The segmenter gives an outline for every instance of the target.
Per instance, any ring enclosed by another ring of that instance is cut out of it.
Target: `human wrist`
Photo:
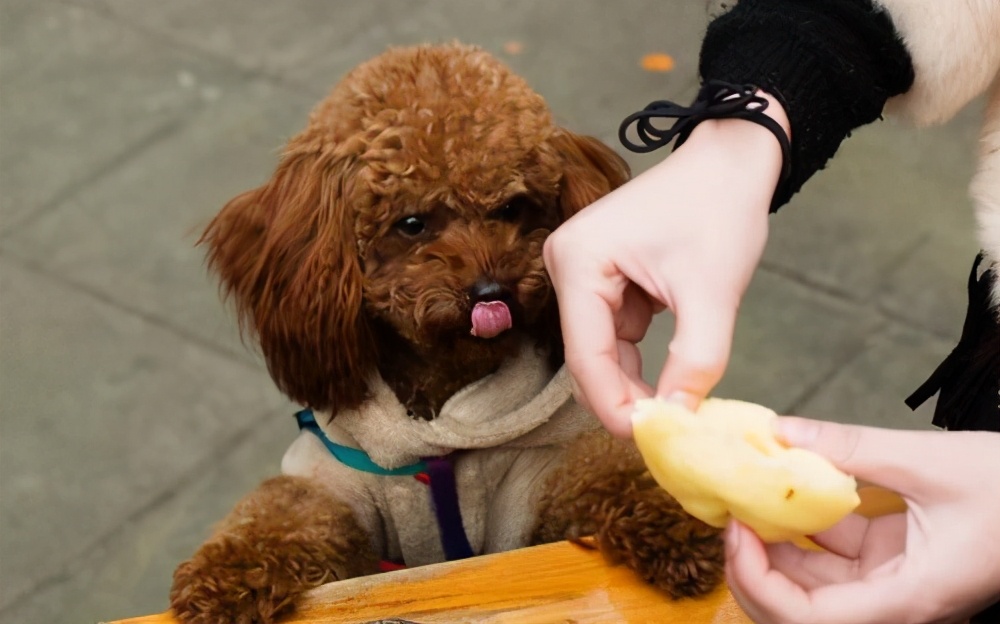
[[[733,177],[748,166],[738,161],[728,163],[722,158],[740,154],[749,163],[758,163],[763,166],[754,169],[758,174],[752,183],[767,191],[772,199],[779,182],[788,181],[792,168],[792,150],[790,136],[790,121],[779,99],[753,85],[711,80],[702,85],[695,100],[687,107],[668,100],[653,101],[642,110],[626,117],[619,128],[619,137],[623,145],[632,151],[646,153],[674,143],[674,151],[681,149],[692,136],[697,136],[696,143],[700,146],[707,144],[710,150],[727,147],[703,166],[706,171],[721,170]],[[772,160],[767,154],[778,148],[779,179],[768,185]],[[664,128],[655,123],[664,119],[676,119],[670,127]],[[638,142],[627,136],[633,129]],[[689,148],[685,153],[689,154],[698,150]],[[761,139],[767,134],[773,135],[770,139]]]
[[[725,171],[727,180],[735,173],[752,183],[754,188],[768,194],[768,201],[780,182],[784,162],[782,149],[778,137],[766,127],[748,120],[735,118],[731,119],[708,119],[697,125],[683,144],[677,148],[677,152],[708,159],[714,169]],[[789,133],[789,124],[787,116],[776,100],[761,113],[774,119],[784,132]]]
[[[707,134],[706,128],[712,128],[714,133],[722,133],[726,138],[756,149],[762,149],[765,143],[771,143],[778,148],[778,156],[781,157],[780,138],[773,132],[759,123],[751,120],[736,118],[719,118],[706,120],[696,126],[692,132],[691,137],[701,129],[703,134]],[[792,140],[790,122],[786,112],[778,99],[762,90],[756,90],[755,95],[765,100],[767,105],[758,109],[760,114],[768,117],[776,122],[789,142]]]

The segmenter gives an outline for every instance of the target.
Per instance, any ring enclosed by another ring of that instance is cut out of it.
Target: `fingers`
[[[628,282],[622,294],[622,301],[621,306],[615,315],[615,322],[616,334],[618,338],[635,344],[639,343],[645,336],[650,326],[654,312],[654,303],[646,293],[633,282]]]
[[[828,530],[810,537],[818,546],[839,556],[857,559],[860,555],[871,521],[864,517],[854,514],[850,514]]]
[[[735,599],[754,622],[780,624],[793,621],[783,616],[807,609],[808,598],[805,590],[780,573],[772,570],[764,545],[754,533],[737,521],[731,521],[726,532],[726,560],[725,573],[727,584]]]
[[[790,543],[771,544],[766,547],[771,567],[779,571],[801,587],[810,589],[834,583],[847,582],[868,574],[904,554],[906,546],[907,520],[904,515],[899,514],[877,518],[872,520],[852,514],[831,529],[811,538],[827,552],[806,551]]]
[[[680,400],[692,411],[720,380],[728,362],[736,319],[736,303],[731,306],[712,303],[699,304],[695,301],[677,302],[675,333],[670,345],[667,360],[657,385],[657,395]]]
[[[955,436],[961,434],[938,432],[905,431],[848,425],[791,417],[778,419],[776,434],[790,444],[816,452],[828,459],[840,469],[855,476],[891,489],[908,498],[919,500],[938,493],[935,483],[939,480],[940,472],[939,464],[927,459],[941,456],[946,436]]]
[[[831,552],[806,551],[789,542],[766,545],[769,565],[797,585],[807,590],[833,583],[848,581],[857,576],[857,561]]]
[[[618,340],[618,361],[620,367],[628,379],[639,388],[643,397],[649,397],[653,395],[653,388],[643,381],[642,376],[642,361],[640,351],[637,345],[629,341],[623,340]]]
[[[626,280],[618,275],[600,284],[605,293],[597,292],[592,288],[569,283],[557,293],[559,298],[566,364],[574,380],[575,396],[584,407],[596,415],[613,435],[627,437],[631,435],[631,420],[632,402],[649,394],[649,390],[641,381],[641,360],[637,349],[622,346],[616,333],[616,320],[612,307],[620,307],[620,298],[626,287]],[[642,335],[645,331],[641,326],[643,314],[639,312],[626,317],[622,331],[628,335]]]
[[[904,514],[894,514],[871,519],[855,514],[851,514],[830,529],[812,537],[813,541],[825,549],[839,555],[853,559],[864,559],[865,568],[870,569],[905,550],[908,527],[908,517]]]
[[[726,535],[727,545],[726,580],[736,600],[755,622],[778,624],[841,624],[845,622],[860,624],[902,620],[907,613],[907,587],[915,581],[900,574],[867,578],[859,571],[852,577],[847,566],[841,566],[841,574],[847,575],[842,582],[826,585],[818,581],[823,574],[818,565],[811,565],[808,573],[801,571],[796,575],[806,586],[795,581],[778,568],[770,558],[768,550],[750,530],[736,522],[732,522]],[[789,552],[777,548],[782,565],[792,566],[796,563]],[[832,554],[825,562],[835,561]]]
[[[644,337],[652,319],[653,304],[648,295],[633,283],[602,253],[581,259],[575,248],[569,249],[560,241],[566,238],[565,233],[555,232],[547,241],[543,252],[559,303],[566,365],[573,379],[574,394],[580,404],[596,415],[612,434],[621,437],[631,437],[631,414],[633,401],[652,395],[651,389],[641,379],[642,362],[635,344]]]
[[[811,590],[835,584],[850,582],[866,577],[876,571],[894,571],[903,558],[901,551],[890,552],[888,548],[880,548],[873,542],[869,544],[876,547],[870,552],[866,550],[860,559],[839,555],[832,552],[819,552],[803,550],[792,544],[786,543],[767,545],[767,551],[771,567],[799,586],[807,590]]]
[[[883,575],[880,579],[868,576],[851,582],[820,587],[809,592],[808,606],[804,612],[804,618],[789,620],[800,622],[813,622],[817,624],[841,624],[845,622],[860,624],[877,624],[906,621],[913,613],[913,588],[919,581],[908,576],[907,575]]]
[[[640,392],[621,365],[618,341],[613,332],[613,322],[604,303],[598,300],[590,303],[590,311],[580,314],[564,314],[562,321],[565,344],[565,358],[566,364],[575,382],[576,396],[580,403],[599,418],[604,426],[614,435],[624,437],[631,436],[631,404]],[[633,370],[640,368],[635,357],[626,359],[626,366]],[[586,297],[580,296],[581,303]]]

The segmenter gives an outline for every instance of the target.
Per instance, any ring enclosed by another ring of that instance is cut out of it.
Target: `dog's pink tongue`
[[[471,334],[477,337],[492,338],[512,327],[512,321],[510,311],[507,305],[500,301],[478,302],[474,307],[471,314],[472,326]]]

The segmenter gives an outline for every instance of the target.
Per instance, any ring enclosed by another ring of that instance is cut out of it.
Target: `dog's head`
[[[378,361],[376,333],[388,330],[419,350],[510,338],[505,335],[543,326],[555,349],[562,340],[552,323],[556,303],[542,261],[542,244],[551,231],[576,212],[628,179],[626,163],[601,142],[556,127],[542,98],[495,58],[480,49],[455,44],[391,50],[353,70],[312,113],[307,128],[290,141],[274,174],[267,184],[231,199],[203,234],[211,268],[219,274],[224,292],[235,300],[243,329],[257,338],[274,380],[291,399],[314,408],[336,410],[358,406],[366,397],[366,384]]]

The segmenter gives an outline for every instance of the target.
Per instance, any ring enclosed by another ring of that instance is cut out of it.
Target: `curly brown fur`
[[[244,331],[258,339],[273,378],[290,399],[331,413],[356,407],[367,398],[369,377],[377,370],[418,416],[431,417],[455,390],[494,371],[526,333],[552,349],[554,364],[561,363],[561,342],[553,293],[542,260],[542,246],[548,234],[568,217],[626,181],[630,174],[623,160],[598,140],[575,135],[555,125],[543,99],[504,65],[482,49],[455,44],[390,50],[350,72],[312,112],[307,128],[289,142],[271,181],[230,201],[202,235],[211,268],[220,275],[223,291],[234,300]],[[494,284],[511,309],[515,329],[488,340],[470,336],[470,316],[477,284]]]
[[[614,438],[603,431],[596,431],[580,437],[569,446],[559,466],[548,479],[540,499],[538,520],[532,541],[536,544],[546,543],[596,534],[599,527],[597,512],[604,501],[613,499],[647,470],[634,446]]]
[[[647,473],[614,498],[603,501],[597,512],[599,527],[597,533],[598,543],[606,558],[613,563],[621,563],[638,573],[641,578],[665,591],[673,598],[689,597],[702,595],[714,589],[722,579],[724,570],[724,550],[720,530],[709,526],[687,514],[676,501],[654,483]]]
[[[604,144],[556,126],[542,98],[493,56],[477,48],[455,44],[390,50],[351,71],[313,111],[305,129],[289,141],[269,181],[232,199],[208,225],[199,243],[206,246],[209,266],[220,278],[221,290],[235,305],[244,335],[257,341],[277,386],[294,401],[332,415],[361,406],[369,397],[369,382],[379,374],[414,417],[431,419],[458,389],[494,372],[528,337],[548,349],[553,369],[563,362],[556,301],[542,259],[542,245],[551,231],[582,208],[627,181],[627,164]],[[177,574],[171,603],[183,621],[268,622],[304,589],[321,582],[375,571],[369,541],[347,509],[325,493],[296,480],[278,479],[257,490]],[[510,309],[511,329],[487,338],[469,335],[476,301],[501,301]]]
[[[170,597],[171,610],[185,624],[216,624],[223,621],[238,624],[267,624],[291,608],[293,599],[306,590],[326,582],[373,573],[377,568],[377,559],[372,549],[370,537],[360,528],[349,508],[331,495],[302,478],[283,476],[265,481],[259,488],[240,501],[205,544],[175,571]]]
[[[722,579],[724,564],[723,545],[720,532],[687,514],[672,497],[658,487],[649,474],[633,444],[613,438],[605,432],[599,431],[581,438],[572,444],[561,466],[550,477],[541,500],[539,521],[533,536],[533,543],[543,543],[594,535],[598,547],[609,561],[626,565],[646,581],[660,588],[673,598],[701,595],[713,589]]]

